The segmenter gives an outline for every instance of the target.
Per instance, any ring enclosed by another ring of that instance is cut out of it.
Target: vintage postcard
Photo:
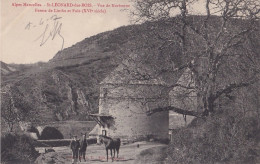
[[[100,163],[105,162],[149,164],[170,163],[193,163],[197,164],[220,163],[260,163],[260,111],[259,100],[260,44],[259,32],[260,2],[253,0],[1,0],[1,154],[1,163],[35,163],[39,164],[54,163]]]

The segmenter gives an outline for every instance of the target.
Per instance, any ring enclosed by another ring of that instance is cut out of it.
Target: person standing
[[[86,156],[86,151],[88,144],[87,143],[86,134],[87,133],[83,134],[82,139],[80,143],[79,154],[79,160],[81,163],[81,155],[84,160],[85,161],[86,161],[85,154]]]
[[[79,140],[77,140],[77,136],[74,136],[73,139],[70,144],[70,148],[72,149],[72,163],[77,162],[78,156],[80,144]]]

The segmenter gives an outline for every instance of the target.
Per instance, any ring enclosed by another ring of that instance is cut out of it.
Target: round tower
[[[168,93],[166,90],[166,84],[159,76],[155,76],[155,74],[150,66],[141,64],[130,58],[117,67],[113,72],[100,83],[99,117],[101,124],[99,134],[107,135],[113,137],[118,137],[130,139],[150,138],[163,139],[168,139],[169,119],[169,115],[168,111],[155,113],[151,115],[147,115],[148,111],[156,108],[168,106]]]

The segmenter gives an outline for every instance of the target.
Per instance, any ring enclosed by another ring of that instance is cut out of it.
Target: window
[[[103,136],[107,136],[107,134],[106,130],[102,130],[102,134]]]
[[[108,90],[107,88],[103,88],[103,95],[104,99],[106,96],[107,98]]]

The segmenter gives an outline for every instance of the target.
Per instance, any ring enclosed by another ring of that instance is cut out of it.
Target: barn
[[[147,138],[162,139],[168,139],[169,119],[169,113],[168,111],[156,113],[150,116],[146,114],[152,108],[168,106],[169,101],[167,89],[167,85],[161,76],[156,74],[155,69],[139,60],[137,55],[131,55],[128,59],[124,60],[117,68],[100,83],[99,113],[90,115],[98,122],[98,127],[94,128],[98,133],[98,135],[106,135],[112,137],[119,137],[123,139],[131,139],[135,140]],[[94,131],[89,134],[93,135]]]

